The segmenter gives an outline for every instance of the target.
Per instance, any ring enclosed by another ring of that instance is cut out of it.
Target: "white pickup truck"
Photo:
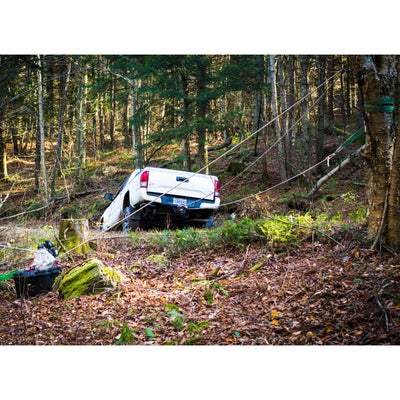
[[[107,192],[104,197],[112,202],[102,215],[100,222],[103,230],[107,230],[122,225],[123,232],[142,227],[158,227],[162,228],[191,226],[200,227],[211,227],[213,223],[213,215],[220,205],[220,184],[217,176],[190,172],[154,167],[148,167],[135,170],[124,182],[115,196]]]

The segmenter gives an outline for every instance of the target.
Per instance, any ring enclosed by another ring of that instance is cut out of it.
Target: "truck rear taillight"
[[[214,182],[214,196],[216,197],[220,197],[220,183],[218,179],[217,178]]]
[[[143,188],[147,188],[148,186],[149,175],[149,171],[145,170],[147,171],[143,171],[140,177],[140,187]]]

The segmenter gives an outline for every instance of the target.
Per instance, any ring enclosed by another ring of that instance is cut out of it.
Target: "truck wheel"
[[[209,222],[204,223],[203,227],[206,228],[212,228],[214,219],[214,216],[211,216],[208,221]]]
[[[133,213],[133,209],[131,206],[127,206],[129,207],[124,208],[123,213],[124,221],[123,219],[122,226],[123,232],[126,233],[131,230],[132,227],[131,220],[132,222],[131,217],[128,216]]]
[[[130,206],[129,206],[124,209],[123,216],[126,218],[122,223],[123,232],[126,233],[131,230],[135,230],[136,228],[140,228],[141,224],[141,218],[140,213],[136,213],[134,217],[127,217],[130,215],[134,212],[134,209]]]

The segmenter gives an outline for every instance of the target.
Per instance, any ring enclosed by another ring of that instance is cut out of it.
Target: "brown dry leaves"
[[[400,344],[400,263],[398,258],[361,249],[342,249],[330,243],[315,245],[303,243],[300,249],[292,249],[280,255],[269,253],[258,245],[251,245],[245,257],[245,249],[222,249],[206,252],[194,252],[168,262],[166,267],[160,268],[144,259],[152,252],[147,248],[133,250],[128,240],[118,239],[102,245],[95,257],[124,274],[125,278],[117,292],[63,301],[57,293],[49,293],[40,297],[18,300],[12,290],[0,290],[0,345],[32,344],[43,345],[111,345],[117,341],[125,324],[132,330],[136,345],[186,344],[219,345],[277,345]],[[176,329],[165,305],[176,304],[184,318],[183,330]],[[194,333],[190,326],[206,320],[211,324]],[[73,264],[63,261],[62,268],[69,268]]]

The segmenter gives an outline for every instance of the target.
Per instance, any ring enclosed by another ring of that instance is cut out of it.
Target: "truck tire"
[[[209,218],[208,222],[204,223],[203,227],[206,228],[212,228],[214,220],[214,216],[213,215]]]
[[[131,230],[131,217],[128,216],[133,213],[133,208],[130,206],[126,207],[125,207],[123,211],[123,215],[124,219],[122,223],[122,229],[124,233],[126,233]]]
[[[134,209],[130,206],[129,206],[125,208],[123,212],[124,220],[122,223],[122,228],[124,233],[126,233],[130,231],[130,230],[134,230],[138,228],[140,228],[141,222],[141,218],[140,213],[135,214],[135,216],[131,217],[127,217],[130,215],[134,212]]]

